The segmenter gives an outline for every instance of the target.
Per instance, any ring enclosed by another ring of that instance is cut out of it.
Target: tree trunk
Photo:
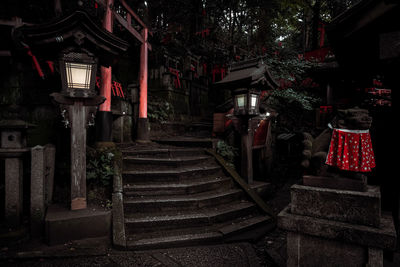
[[[311,49],[314,50],[318,48],[319,41],[319,37],[318,30],[320,20],[321,2],[321,0],[316,0],[316,1],[312,9],[313,11],[312,30],[312,35]]]

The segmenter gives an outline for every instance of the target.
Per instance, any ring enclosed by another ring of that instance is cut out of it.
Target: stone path
[[[143,251],[136,252],[128,251],[119,251],[100,245],[97,250],[95,246],[98,240],[95,239],[91,240],[87,240],[80,244],[76,243],[65,244],[64,247],[52,248],[52,252],[38,250],[29,252],[5,255],[4,251],[0,253],[1,258],[0,263],[1,266],[62,266],[197,266],[201,267],[216,266],[244,266],[262,266],[252,245],[248,243],[240,243],[206,246],[198,246],[168,249]]]
[[[197,246],[158,250],[136,251],[122,251],[113,249],[105,239],[90,239],[82,241],[77,241],[57,246],[49,247],[39,242],[32,242],[24,247],[0,247],[0,266],[27,266],[31,267],[42,266],[50,267],[77,266],[143,266],[188,266],[192,267],[201,266],[225,266],[229,267],[252,266],[281,267],[286,266],[286,232],[276,229],[259,240],[257,244],[243,243],[237,243],[207,246]],[[267,203],[277,213],[288,204],[290,200],[289,188],[296,181],[287,181]],[[400,247],[390,257],[390,253],[385,253],[384,262],[384,267],[400,266]]]

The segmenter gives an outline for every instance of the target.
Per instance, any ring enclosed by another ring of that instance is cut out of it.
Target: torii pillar
[[[99,110],[96,115],[98,122],[98,126],[100,126],[96,128],[96,137],[97,141],[102,142],[107,142],[112,141],[112,123],[111,98],[112,69],[111,67],[105,67],[101,66],[101,75],[100,96],[102,96],[106,99],[104,103],[100,105]],[[112,32],[113,19],[111,7],[115,0],[106,0],[106,9],[103,22],[103,28],[108,31]]]
[[[145,141],[145,142],[149,140],[149,128],[147,114],[148,63],[148,50],[151,50],[151,46],[148,42],[148,28],[132,10],[128,7],[124,1],[121,2],[128,11],[128,30],[141,42],[140,59],[140,70],[139,77],[140,93],[139,116],[137,128],[137,141]],[[97,114],[99,128],[97,132],[97,141],[112,141],[112,123],[111,100],[111,92],[112,72],[111,67],[106,68],[102,66],[101,71],[101,82],[100,95],[106,98],[106,101],[101,105]],[[103,23],[103,27],[110,32],[112,32],[113,12],[111,8],[115,0],[106,0],[106,10]],[[133,28],[130,25],[130,20],[133,16],[143,27],[140,34]]]
[[[148,127],[149,129],[147,114],[147,106],[148,84],[148,48],[149,50],[148,41],[148,28],[144,27],[141,33],[143,40],[141,45],[140,56],[140,70],[139,77],[140,93],[139,112],[139,116],[137,128],[137,141],[147,142],[149,139],[149,132]]]

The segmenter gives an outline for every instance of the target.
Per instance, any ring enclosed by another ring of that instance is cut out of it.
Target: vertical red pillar
[[[101,66],[101,80],[100,95],[106,98],[105,103],[101,104],[97,113],[97,118],[96,137],[97,141],[112,141],[112,123],[111,100],[111,94],[112,72],[112,67],[105,67]],[[106,9],[103,22],[103,28],[112,33],[112,24],[113,20],[111,7],[115,0],[106,0]]]
[[[138,141],[146,141],[149,139],[148,132],[147,106],[148,84],[148,41],[147,43],[148,35],[148,28],[143,28],[142,32],[143,42],[141,46],[140,61],[140,69],[139,78],[140,92],[139,115],[137,133],[137,137]]]

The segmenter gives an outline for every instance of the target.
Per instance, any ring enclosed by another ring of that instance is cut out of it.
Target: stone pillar
[[[5,161],[5,216],[7,223],[10,227],[15,227],[20,225],[21,221],[22,214],[23,208],[23,162],[21,158],[6,158]]]
[[[278,228],[288,231],[287,240],[287,251],[288,257],[287,266],[383,266],[382,249],[395,249],[396,235],[392,217],[381,215],[380,191],[378,186],[368,186],[366,192],[334,189],[299,185],[292,185],[291,190],[291,204],[278,215]]]
[[[45,150],[43,146],[34,146],[31,151],[31,196],[30,207],[31,229],[31,236],[36,237],[41,236],[43,231],[43,225],[45,213],[45,174],[46,170],[45,157]]]
[[[0,129],[1,133],[0,146],[0,157],[5,158],[5,217],[8,227],[12,228],[20,226],[23,209],[23,160],[22,158],[23,154],[29,151],[26,147],[26,131],[28,128],[33,126],[22,120],[13,118],[0,121]],[[18,114],[18,110],[14,107],[10,107],[11,112]],[[14,113],[13,117],[18,117]]]
[[[45,146],[36,146],[31,149],[31,194],[30,203],[31,233],[32,237],[39,237],[43,234],[45,214],[47,208],[51,202],[52,198],[54,175],[55,153],[55,149],[54,145],[48,144]]]
[[[55,166],[55,162],[56,150],[54,145],[50,144],[46,144],[45,147],[45,164],[46,168],[45,173],[45,203],[47,206],[52,203],[53,192],[54,188],[54,180]]]

